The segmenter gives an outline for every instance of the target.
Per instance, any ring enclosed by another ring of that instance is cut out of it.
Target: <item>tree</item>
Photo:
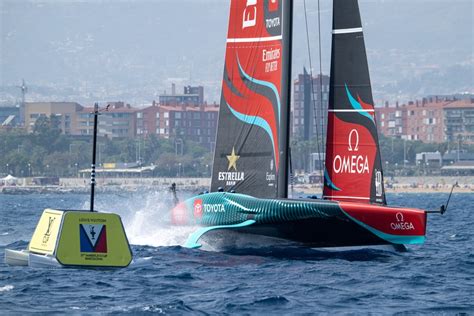
[[[68,146],[68,142],[64,136],[65,135],[61,135],[60,122],[58,117],[52,114],[49,118],[45,116],[41,116],[36,120],[33,128],[34,142],[35,144],[43,147],[50,153],[57,151],[62,151]]]

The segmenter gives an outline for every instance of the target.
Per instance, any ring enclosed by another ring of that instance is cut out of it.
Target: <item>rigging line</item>
[[[292,162],[292,152],[291,147],[288,147],[289,161],[290,180],[291,193],[291,197],[294,198],[294,176]]]
[[[314,98],[313,78],[312,69],[312,65],[311,52],[309,38],[308,21],[307,17],[306,0],[304,0],[304,9],[305,23],[306,31],[307,45],[309,61],[310,69],[310,76],[311,94],[312,104],[313,102],[314,117],[316,125],[316,141],[318,154],[320,177],[321,181],[323,178],[323,174],[321,154],[321,148],[319,132],[319,125],[320,125],[318,121],[316,104]],[[322,89],[320,89],[320,99],[322,99]],[[321,81],[321,76],[320,79]],[[321,137],[322,139],[322,134]]]
[[[321,142],[322,148],[326,149],[325,145],[324,128],[325,117],[323,109],[323,91],[322,76],[322,55],[321,34],[321,19],[320,0],[318,0],[318,37],[319,59],[319,78],[320,100],[320,108],[319,106],[321,123],[320,125],[321,127]],[[324,166],[325,164],[325,157],[324,159]]]

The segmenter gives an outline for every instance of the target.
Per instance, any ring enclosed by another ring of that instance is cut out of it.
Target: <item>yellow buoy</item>
[[[70,211],[46,209],[41,216],[28,248],[29,256],[33,255],[53,257],[62,266],[118,267],[126,267],[132,262],[132,253],[128,241],[120,216],[116,214],[80,211]]]

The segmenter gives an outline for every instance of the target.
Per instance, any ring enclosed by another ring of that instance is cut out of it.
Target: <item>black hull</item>
[[[238,232],[277,238],[297,242],[309,247],[336,247],[359,246],[382,245],[390,243],[376,236],[355,223],[336,219],[325,219],[315,218],[311,219],[297,220],[283,223],[267,224],[258,224],[243,228],[236,229]]]

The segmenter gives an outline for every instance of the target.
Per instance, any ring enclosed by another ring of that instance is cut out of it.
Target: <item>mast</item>
[[[280,173],[278,177],[278,191],[277,193],[279,198],[287,198],[288,196],[289,159],[289,146],[290,128],[291,94],[291,80],[292,70],[291,66],[292,58],[292,44],[293,22],[293,0],[284,1],[283,15],[283,58],[282,63],[283,67],[282,82],[282,95],[281,97],[284,110],[282,110],[282,123],[280,127],[281,134],[280,138],[281,142],[280,164],[281,163]]]

